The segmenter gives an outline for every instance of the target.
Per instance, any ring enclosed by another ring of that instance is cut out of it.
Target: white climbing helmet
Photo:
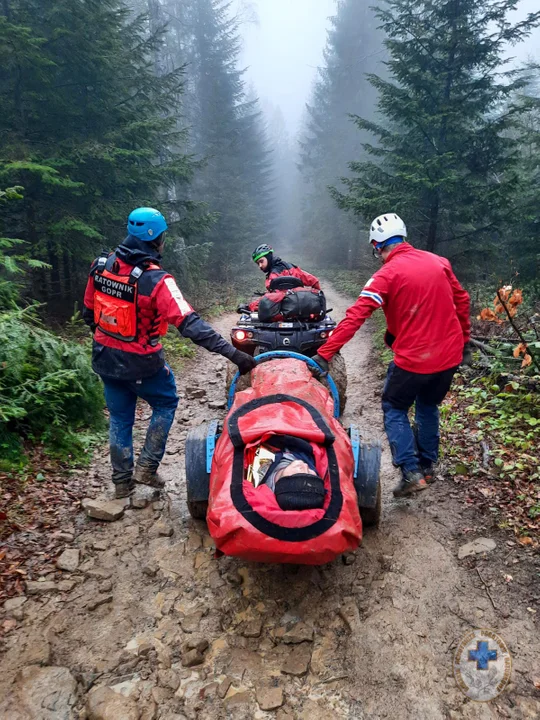
[[[369,240],[370,244],[374,243],[378,244],[386,241],[394,237],[407,237],[407,230],[404,222],[398,215],[394,213],[378,216],[372,223],[370,233]]]

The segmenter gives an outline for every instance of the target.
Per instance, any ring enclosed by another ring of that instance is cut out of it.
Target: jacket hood
[[[153,248],[149,242],[145,242],[129,234],[120,246],[116,250],[117,257],[128,264],[133,266],[140,265],[151,262],[160,264],[161,256],[157,250]]]

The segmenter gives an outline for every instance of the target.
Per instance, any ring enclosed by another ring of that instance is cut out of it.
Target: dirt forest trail
[[[534,698],[533,678],[540,677],[540,634],[525,598],[505,586],[503,575],[513,551],[498,534],[496,550],[485,560],[458,561],[457,547],[486,532],[453,495],[451,481],[441,481],[414,501],[394,501],[391,492],[397,478],[384,437],[380,400],[381,381],[373,359],[370,327],[364,327],[344,350],[349,376],[348,403],[344,423],[356,422],[364,436],[383,440],[384,513],[380,528],[367,533],[362,547],[354,554],[320,568],[254,565],[229,558],[215,559],[205,524],[188,518],[185,500],[184,443],[188,429],[212,417],[224,418],[225,361],[200,351],[177,378],[181,401],[163,465],[168,492],[142,509],[129,509],[118,522],[98,523],[86,520],[81,512],[67,530],[66,547],[79,549],[78,567],[44,578],[50,587],[29,596],[19,613],[19,626],[8,635],[0,667],[0,720],[185,720],[219,720],[229,718],[297,720],[430,720],[540,717],[540,702]],[[461,637],[472,627],[489,627],[503,636],[514,658],[514,672],[510,691],[489,704],[469,703],[457,687],[452,672],[452,656]],[[107,456],[103,448],[88,476],[93,494],[111,494]],[[341,320],[350,301],[329,287],[327,295],[335,317]],[[237,316],[228,314],[213,324],[226,336]],[[510,570],[516,579],[527,572],[519,562]],[[474,564],[491,587],[492,603]],[[186,399],[186,388],[191,396],[207,391],[203,398]],[[200,653],[205,662],[188,666]]]

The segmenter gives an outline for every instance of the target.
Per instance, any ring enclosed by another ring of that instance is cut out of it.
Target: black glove
[[[230,358],[233,363],[237,365],[238,368],[241,375],[244,375],[250,372],[255,368],[257,364],[254,358],[246,353],[236,350],[233,356]]]
[[[311,366],[310,367],[313,373],[317,377],[324,377],[328,375],[329,369],[329,362],[317,354],[312,358],[322,369],[322,373],[316,369]]]
[[[251,311],[248,305],[246,304],[240,304],[237,308],[237,313],[242,313],[240,314],[248,313],[248,315]]]
[[[464,344],[463,357],[461,364],[461,366],[466,367],[471,367],[473,364],[473,351],[470,341]]]

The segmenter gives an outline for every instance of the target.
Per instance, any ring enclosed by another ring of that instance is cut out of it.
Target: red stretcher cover
[[[217,442],[211,471],[209,505],[207,520],[209,530],[219,552],[253,561],[317,565],[329,562],[344,552],[357,549],[362,537],[362,527],[353,479],[354,462],[351,444],[347,433],[333,415],[333,401],[327,389],[314,379],[304,361],[293,359],[279,359],[260,364],[252,373],[252,387],[236,394],[234,404],[225,421],[223,432]],[[319,475],[324,478],[327,493],[324,508],[299,511],[282,511],[273,493],[265,484],[256,488],[245,479],[246,460],[252,447],[269,440],[274,435],[295,436],[311,443]]]

